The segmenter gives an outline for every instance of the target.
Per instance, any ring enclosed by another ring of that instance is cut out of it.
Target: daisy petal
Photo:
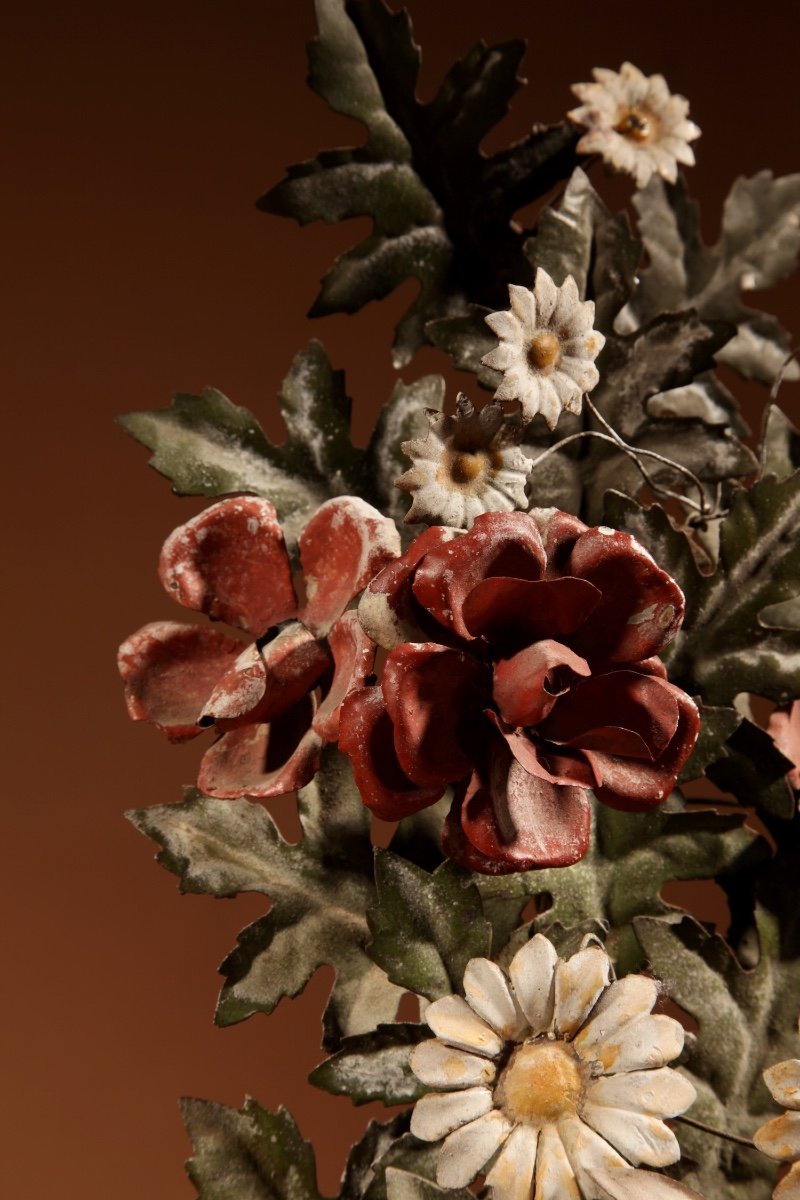
[[[800,1159],[800,1112],[788,1111],[759,1128],[752,1137],[758,1150],[772,1158],[785,1162],[793,1162]]]
[[[539,1132],[528,1126],[517,1126],[509,1136],[485,1180],[486,1185],[491,1187],[493,1200],[530,1200],[533,1190],[533,1181]]]
[[[773,1192],[773,1200],[800,1200],[800,1164],[795,1164],[790,1169],[786,1176],[779,1182]]]
[[[517,999],[530,1025],[532,1036],[550,1029],[553,1019],[555,996],[555,971],[558,958],[555,948],[547,938],[537,933],[514,956],[508,968]]]
[[[536,1200],[582,1200],[573,1170],[558,1131],[554,1125],[547,1125],[541,1130],[537,1152],[534,1195]]]
[[[576,1035],[573,1044],[577,1052],[585,1057],[592,1057],[592,1048],[597,1044],[611,1040],[618,1030],[632,1020],[651,1012],[658,996],[659,988],[657,982],[643,975],[632,974],[612,983],[600,999],[589,1021]]]
[[[558,1131],[581,1191],[586,1192],[588,1180],[585,1172],[591,1168],[617,1168],[626,1166],[625,1161],[607,1142],[576,1116],[563,1118],[558,1125]]]
[[[485,958],[476,958],[469,961],[464,974],[463,984],[466,999],[471,1008],[506,1040],[515,1040],[525,1027],[525,1021],[510,991],[506,977],[497,964]]]
[[[424,1141],[437,1141],[460,1126],[464,1125],[489,1112],[492,1108],[492,1093],[487,1087],[475,1087],[453,1092],[427,1094],[417,1101],[412,1113],[410,1128],[412,1135]]]
[[[456,1049],[437,1039],[430,1039],[415,1045],[409,1057],[409,1063],[414,1074],[427,1086],[451,1090],[489,1084],[495,1078],[496,1068],[491,1061]]]
[[[466,1186],[480,1171],[509,1135],[512,1125],[499,1111],[494,1110],[450,1134],[446,1139],[440,1151],[437,1169],[437,1183],[446,1188],[458,1188]]]
[[[582,1110],[583,1118],[593,1129],[612,1144],[635,1166],[642,1164],[655,1167],[664,1167],[680,1159],[680,1147],[674,1134],[660,1119],[647,1114],[628,1110],[623,1113],[618,1108],[605,1108],[587,1101]],[[605,1166],[613,1164],[598,1163],[593,1165]]]
[[[642,1112],[652,1116],[663,1118],[676,1116],[686,1111],[696,1099],[696,1090],[687,1078],[671,1068],[665,1067],[654,1070],[644,1070],[600,1077],[590,1084],[587,1094],[587,1101],[594,1106]]]
[[[602,1065],[604,1074],[659,1068],[676,1058],[682,1052],[684,1041],[684,1029],[677,1020],[662,1014],[640,1016],[624,1026],[621,1030],[598,1042],[592,1049],[591,1057]]]
[[[473,1011],[462,997],[453,995],[444,997],[432,1003],[425,1012],[425,1020],[436,1036],[454,1047],[492,1058],[500,1054],[504,1046],[503,1040],[482,1020]]]
[[[766,1084],[775,1101],[780,1105],[788,1109],[800,1109],[800,1059],[791,1059],[778,1063],[764,1071],[763,1076]]]
[[[700,1194],[689,1188],[684,1184],[655,1172],[632,1168],[607,1170],[602,1168],[592,1168],[586,1172],[594,1187],[591,1194],[601,1200],[703,1200]],[[784,1200],[795,1200],[795,1197],[786,1196]]]
[[[567,962],[561,961],[557,964],[555,975],[555,1026],[562,1035],[573,1035],[581,1026],[610,980],[611,965],[608,955],[597,947],[590,946],[573,954]]]

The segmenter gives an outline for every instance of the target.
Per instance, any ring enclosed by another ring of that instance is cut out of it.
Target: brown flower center
[[[632,140],[641,142],[650,138],[653,132],[650,118],[644,113],[633,108],[624,113],[615,127],[616,132]]]
[[[496,450],[457,451],[453,450],[443,464],[445,480],[467,491],[470,484],[491,479],[495,471],[501,468],[503,464],[502,454]]]
[[[583,1098],[585,1069],[574,1051],[563,1041],[536,1041],[523,1044],[515,1051],[501,1076],[496,1092],[496,1100],[510,1120],[539,1128],[576,1112]]]
[[[529,364],[538,371],[547,371],[553,369],[557,364],[561,355],[561,345],[558,337],[552,332],[548,330],[542,330],[536,332],[531,339],[528,351]]]

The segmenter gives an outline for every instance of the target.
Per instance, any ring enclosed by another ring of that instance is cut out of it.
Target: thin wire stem
[[[712,1135],[735,1143],[751,1149],[755,1149],[754,1143],[750,1140],[728,1132],[720,1130],[706,1124],[685,1116],[677,1116],[675,1120],[698,1130]]]

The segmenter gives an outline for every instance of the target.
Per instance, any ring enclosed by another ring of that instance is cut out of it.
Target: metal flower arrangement
[[[298,994],[322,963],[335,968],[314,1084],[339,1096],[403,1107],[385,1123],[370,1123],[344,1170],[340,1200],[468,1200],[468,1188],[499,1200],[754,1200],[799,1197],[800,1128],[798,873],[800,866],[800,435],[776,402],[781,384],[800,375],[778,322],[741,302],[741,289],[764,289],[791,270],[800,246],[800,175],[736,180],[724,207],[719,243],[707,247],[680,166],[694,163],[688,102],[629,63],[573,87],[581,106],[490,157],[478,148],[513,96],[523,44],[475,45],[426,104],[415,97],[419,55],[408,17],[377,0],[316,0],[319,35],[309,48],[310,84],[335,110],[364,122],[366,142],[293,166],[259,205],[302,222],[371,216],[373,232],[329,268],[311,313],[354,312],[414,276],[420,291],[395,331],[394,365],[405,368],[422,345],[435,345],[474,379],[468,395],[447,398],[437,376],[396,383],[365,450],[352,444],[345,382],[316,341],[296,357],[278,398],[287,438],[274,446],[251,414],[212,390],[121,419],[180,495],[208,496],[213,503],[166,538],[158,571],[169,597],[212,623],[158,619],[127,638],[118,655],[129,714],[178,741],[203,738],[196,783],[181,800],[128,814],[186,890],[223,897],[258,890],[271,901],[225,962],[217,1022],[228,1026]],[[313,1154],[288,1113],[190,1100],[183,1107],[194,1151],[187,1168],[202,1200],[319,1200]],[[720,933],[663,897],[667,883],[715,879],[730,899],[730,926]],[[718,363],[770,388],[757,453]],[[632,213],[610,213],[590,181],[611,168],[633,177]],[[305,836],[297,845],[283,841],[266,804],[297,805]],[[372,850],[370,813],[396,824],[387,848]],[[511,217],[556,189],[528,231]],[[419,997],[419,1020],[396,1020],[402,994]]]

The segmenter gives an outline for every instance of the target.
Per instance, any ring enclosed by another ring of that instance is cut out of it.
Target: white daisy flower
[[[659,74],[648,77],[632,64],[625,61],[618,72],[603,68],[593,68],[595,82],[572,85],[572,91],[583,104],[568,113],[570,119],[588,129],[576,146],[579,153],[598,153],[613,167],[634,177],[638,188],[644,188],[655,171],[672,184],[677,180],[677,163],[693,165],[696,159],[689,143],[700,136],[700,128],[688,119],[689,103],[683,96],[671,94],[663,77]]]
[[[560,288],[543,269],[538,268],[533,290],[517,285],[509,285],[510,309],[489,314],[485,321],[499,338],[499,345],[483,357],[482,364],[503,372],[503,379],[495,394],[497,400],[520,400],[525,422],[541,413],[550,429],[554,428],[562,411],[580,412],[583,395],[594,388],[600,377],[594,361],[606,342],[604,336],[592,328],[595,308],[593,301],[581,301],[575,280],[569,275]]]
[[[778,1063],[763,1072],[763,1078],[774,1100],[787,1110],[782,1115],[771,1120],[759,1128],[753,1136],[754,1145],[764,1154],[783,1163],[793,1163],[788,1173],[777,1185],[773,1192],[774,1200],[800,1200],[800,1059],[790,1059]]]
[[[480,513],[527,509],[525,486],[532,462],[515,443],[522,431],[510,422],[498,404],[487,404],[478,412],[464,394],[458,394],[456,417],[433,410],[426,410],[431,429],[426,437],[402,443],[402,452],[412,460],[413,466],[397,480],[395,486],[411,494],[414,500],[404,520],[409,523],[440,524],[454,528],[469,528]]]
[[[480,957],[469,961],[464,978],[465,999],[453,994],[429,1005],[424,1017],[436,1036],[414,1047],[410,1060],[413,1072],[433,1090],[416,1102],[410,1132],[424,1141],[442,1140],[436,1176],[441,1187],[463,1188],[489,1165],[486,1181],[497,1200],[574,1200],[596,1194],[590,1172],[644,1165],[661,1168],[680,1159],[679,1144],[663,1119],[681,1113],[693,1103],[696,1091],[688,1080],[665,1065],[682,1051],[684,1030],[674,1018],[650,1013],[660,990],[656,980],[633,974],[612,983],[611,961],[603,949],[588,944],[567,960],[560,959],[550,941],[538,933],[514,955],[506,974],[496,963]]]

